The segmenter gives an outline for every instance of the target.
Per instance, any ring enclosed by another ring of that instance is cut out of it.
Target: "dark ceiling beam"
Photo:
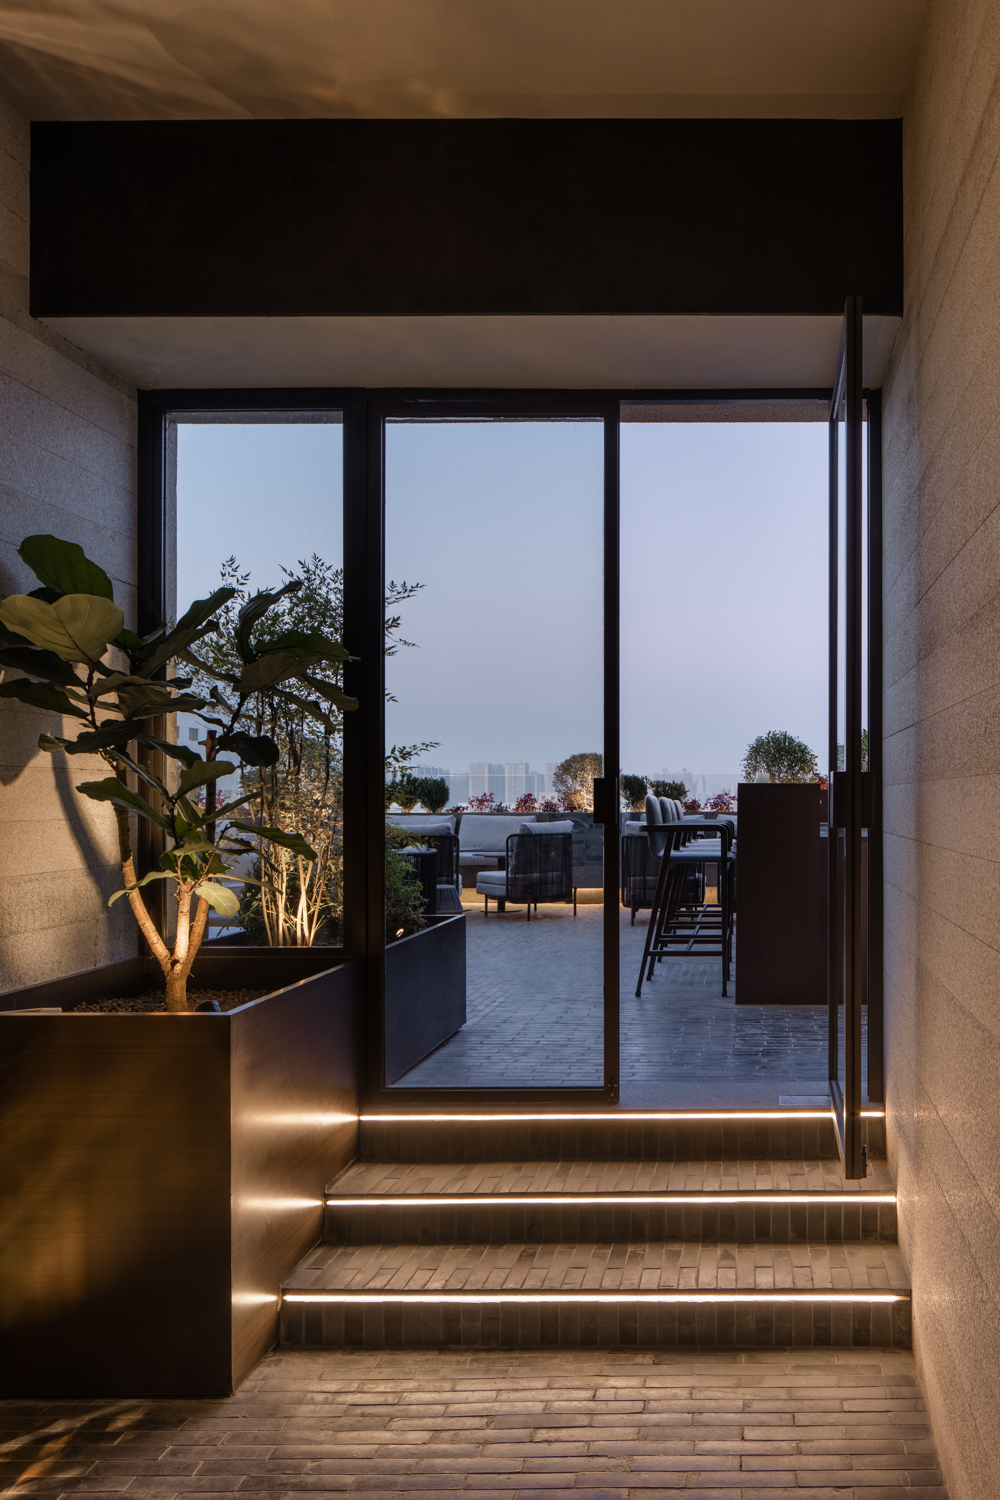
[[[840,313],[847,293],[861,293],[866,313],[902,313],[902,190],[900,121],[682,120],[241,121],[231,122],[37,123],[32,127],[32,312],[37,316],[357,316],[479,314],[823,315]]]

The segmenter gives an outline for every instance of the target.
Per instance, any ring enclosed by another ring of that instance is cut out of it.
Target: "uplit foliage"
[[[596,753],[581,753],[569,757],[559,764],[553,776],[553,787],[559,797],[564,809],[570,811],[593,811],[593,781],[602,775],[602,756]]]
[[[816,757],[806,744],[786,731],[771,731],[754,740],[748,747],[743,760],[744,780],[751,783],[762,770],[773,783],[789,783],[808,782],[815,775],[817,766]]]
[[[304,612],[298,622],[270,628],[265,618],[278,601],[301,592],[304,581],[291,578],[280,591],[263,591],[235,606],[238,589],[230,583],[192,605],[174,626],[163,623],[142,637],[127,629],[107,574],[76,545],[49,535],[27,537],[17,551],[42,585],[27,595],[11,595],[0,604],[0,665],[26,675],[0,684],[0,695],[76,721],[76,738],[41,734],[38,745],[45,751],[100,755],[114,774],[76,788],[92,800],[109,803],[115,813],[124,888],[110,899],[124,895],[164,974],[168,1010],[186,1011],[188,975],[206,929],[209,907],[230,918],[240,905],[230,883],[251,880],[234,872],[234,863],[256,849],[249,839],[265,837],[291,852],[304,868],[318,855],[298,830],[236,820],[232,815],[259,796],[254,791],[217,808],[215,783],[242,764],[262,769],[274,764],[281,753],[273,737],[241,728],[249,701],[264,689],[322,725],[332,725],[331,716],[357,707],[332,679],[347,658],[346,649]],[[142,895],[142,887],[159,880],[171,881],[177,901],[176,934],[172,951],[157,930]],[[206,724],[205,756],[151,732],[156,721],[182,710],[196,714]],[[156,869],[137,879],[131,843],[130,815],[137,815],[160,829],[165,847]],[[179,763],[175,776],[151,769],[164,757]],[[194,669],[198,677],[169,675],[177,662]],[[220,655],[213,642],[224,626],[227,634]]]

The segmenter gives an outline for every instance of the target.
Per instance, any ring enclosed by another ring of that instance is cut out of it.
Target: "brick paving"
[[[294,1272],[294,1289],[429,1291],[544,1289],[552,1290],[774,1290],[883,1290],[908,1288],[909,1280],[898,1245],[877,1243],[688,1242],[675,1240],[604,1243],[393,1244],[319,1245]]]
[[[571,907],[543,906],[529,924],[518,910],[484,915],[481,906],[467,905],[467,1023],[459,1033],[397,1081],[397,1086],[494,1087],[600,1087],[603,1081],[602,912],[598,906],[581,906],[575,919]],[[727,998],[721,996],[721,960],[672,959],[661,964],[637,1001],[634,994],[649,914],[639,913],[634,927],[626,910],[620,913],[621,1101],[636,1108],[691,1104],[776,1105],[782,1095],[827,1095],[827,1008],[814,1006],[737,1006],[738,974]]]
[[[0,1442],[4,1495],[162,1500],[265,1492],[277,1496],[358,1494],[380,1500],[464,1492],[483,1500],[538,1500],[560,1491],[578,1492],[592,1500],[652,1500],[681,1493],[696,1500],[948,1500],[910,1354],[872,1349],[704,1353],[696,1351],[488,1353],[281,1352],[269,1356],[231,1399],[0,1403]]]
[[[533,1192],[581,1193],[713,1191],[800,1191],[854,1193],[895,1191],[891,1173],[884,1161],[872,1161],[867,1179],[846,1180],[839,1159],[781,1160],[770,1159],[700,1160],[673,1160],[603,1161],[599,1160],[444,1163],[421,1163],[378,1161],[359,1161],[338,1177],[328,1190],[335,1195],[514,1193]]]

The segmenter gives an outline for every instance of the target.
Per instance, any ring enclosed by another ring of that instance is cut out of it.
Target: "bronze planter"
[[[331,962],[332,950],[215,949],[198,955],[195,982],[225,989],[275,984],[275,993],[223,1014],[16,1014],[18,1008],[71,1005],[103,993],[137,993],[155,985],[158,965],[140,958],[0,996],[0,1054],[0,1395],[29,1397],[224,1395],[233,1390],[276,1339],[279,1281],[320,1237],[325,1184],[356,1156],[364,974],[360,961]]]

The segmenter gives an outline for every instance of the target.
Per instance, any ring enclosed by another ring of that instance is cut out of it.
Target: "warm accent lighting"
[[[248,1118],[247,1123],[256,1125],[297,1127],[304,1126],[330,1127],[357,1123],[359,1117],[355,1114],[340,1113],[304,1112],[255,1115]]]
[[[404,1196],[351,1198],[335,1196],[326,1199],[326,1207],[357,1208],[387,1207],[530,1206],[558,1206],[573,1205],[604,1206],[659,1205],[664,1206],[857,1204],[862,1203],[895,1204],[895,1194],[878,1194],[861,1191],[850,1193],[784,1193],[780,1192],[760,1193],[751,1190],[745,1193],[641,1193],[577,1195],[565,1194],[430,1196]]]
[[[323,1200],[306,1198],[257,1198],[241,1200],[240,1207],[262,1211],[271,1211],[323,1207]]]
[[[733,1291],[711,1292],[669,1291],[631,1292],[555,1292],[514,1290],[507,1292],[349,1292],[288,1292],[283,1294],[283,1301],[291,1303],[431,1304],[532,1303],[598,1304],[647,1303],[784,1303],[788,1302],[888,1304],[910,1299],[907,1293],[858,1291],[802,1292],[749,1292]]]
[[[601,1121],[607,1123],[622,1121],[739,1121],[779,1121],[830,1118],[831,1109],[801,1110],[787,1108],[771,1111],[728,1110],[680,1112],[674,1111],[625,1111],[613,1110],[584,1113],[539,1113],[525,1114],[503,1113],[480,1114],[464,1113],[360,1115],[361,1122],[383,1124],[425,1122],[459,1123],[500,1122],[510,1123],[568,1121]]]

